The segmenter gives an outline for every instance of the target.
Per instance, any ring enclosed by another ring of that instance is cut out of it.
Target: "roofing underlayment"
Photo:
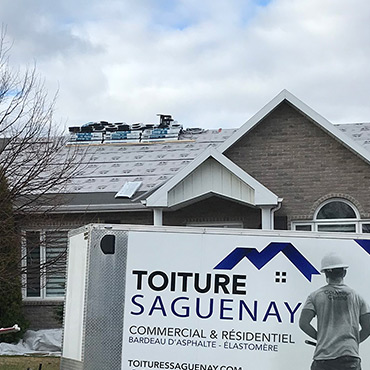
[[[180,135],[179,140],[144,143],[123,143],[92,145],[87,146],[87,152],[84,157],[84,161],[88,162],[86,166],[82,166],[78,173],[68,186],[67,191],[71,193],[100,192],[118,192],[126,182],[142,182],[139,191],[144,192],[150,191],[160,186],[188,164],[208,147],[216,147],[237,130],[228,129],[224,130],[199,130],[194,132],[186,131]]]
[[[237,129],[220,129],[218,130],[187,130],[181,133],[178,140],[146,143],[126,143],[106,144],[83,146],[87,151],[84,158],[86,164],[69,184],[66,190],[69,193],[117,193],[123,187],[126,182],[141,182],[139,189],[140,193],[154,190],[171,178],[208,147],[216,147],[222,143],[234,133]],[[354,124],[348,124],[334,125],[340,130],[370,152],[370,123],[358,123]]]
[[[361,123],[345,124],[335,125],[338,129],[350,137],[360,145],[362,146],[370,152],[370,122],[366,123]]]

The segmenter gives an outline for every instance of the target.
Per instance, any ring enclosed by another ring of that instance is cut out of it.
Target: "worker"
[[[299,324],[300,328],[309,336],[317,341],[312,363],[311,370],[361,370],[361,360],[359,356],[359,343],[363,342],[370,334],[370,306],[361,296],[343,282],[349,266],[336,254],[329,254],[322,259],[321,270],[326,276],[327,284],[309,295],[302,309]],[[317,316],[317,330],[311,323],[315,316]]]

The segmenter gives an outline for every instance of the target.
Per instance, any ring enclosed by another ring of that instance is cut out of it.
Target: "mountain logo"
[[[231,270],[242,260],[246,258],[259,270],[280,253],[283,253],[298,270],[305,276],[307,280],[311,282],[312,275],[320,275],[320,272],[289,242],[270,242],[260,253],[255,247],[237,247],[218,264],[213,268],[217,270]]]

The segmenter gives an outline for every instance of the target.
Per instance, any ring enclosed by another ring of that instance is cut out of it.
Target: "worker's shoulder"
[[[337,294],[342,292],[348,294],[352,294],[357,295],[356,291],[350,287],[344,284],[328,284],[321,287],[314,291],[310,294],[311,297],[315,297],[319,295],[331,295],[337,293]]]

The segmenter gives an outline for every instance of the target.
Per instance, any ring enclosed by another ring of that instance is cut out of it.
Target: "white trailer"
[[[298,321],[301,310],[308,294],[326,283],[319,271],[323,255],[335,251],[350,265],[345,281],[370,303],[370,236],[364,234],[314,233],[233,229],[192,228],[94,224],[70,232],[63,347],[61,370],[141,370],[145,369],[194,370],[246,370],[250,369],[277,370],[309,369],[315,347],[305,344],[309,338],[299,329]],[[370,338],[360,345],[363,368],[370,369]]]

